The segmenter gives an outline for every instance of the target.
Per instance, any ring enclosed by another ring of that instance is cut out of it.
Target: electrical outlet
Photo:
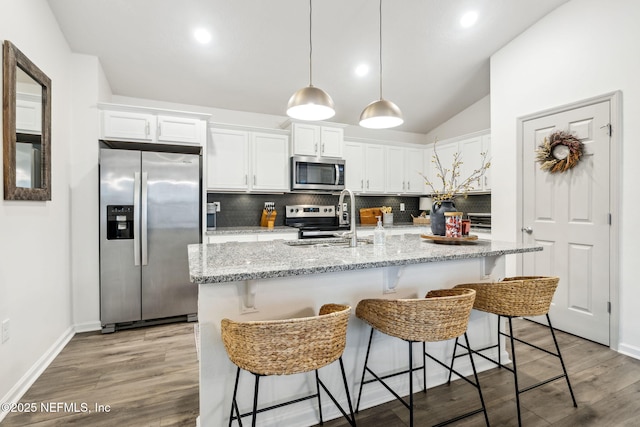
[[[218,200],[218,202],[213,202],[214,207],[215,205],[215,210],[216,212],[220,212],[221,210],[221,204]]]
[[[2,323],[2,343],[4,343],[9,340],[10,336],[10,319],[5,319]]]
[[[404,203],[400,203],[400,211],[405,211],[405,205]]]
[[[347,203],[343,203],[342,206],[342,212],[346,212],[347,210]]]

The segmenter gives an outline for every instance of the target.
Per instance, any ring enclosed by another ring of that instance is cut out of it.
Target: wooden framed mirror
[[[5,39],[3,49],[3,156],[4,200],[35,200],[42,201],[51,200],[51,80],[17,48],[10,42]]]

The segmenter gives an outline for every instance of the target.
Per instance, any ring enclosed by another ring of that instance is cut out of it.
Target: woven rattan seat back
[[[408,341],[421,342],[431,342],[447,340],[458,337],[466,331],[476,292],[469,289],[444,289],[431,291],[422,299],[397,299],[393,300],[379,299],[366,299],[359,302],[356,308],[356,316],[383,333]]]
[[[341,356],[345,348],[347,325],[351,308],[347,305],[327,304],[322,306],[318,316],[283,320],[238,322],[227,319],[222,320],[222,337],[225,348],[231,361],[240,368],[259,375],[286,375],[312,371],[330,364]]]
[[[477,283],[459,284],[454,288],[463,288],[474,289],[476,293],[474,308],[478,310],[505,316],[515,317],[544,315],[548,313],[553,297],[559,281],[559,277],[525,276],[506,278],[500,282],[490,283]]]

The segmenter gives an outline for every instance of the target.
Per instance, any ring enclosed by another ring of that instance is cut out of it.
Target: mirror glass
[[[42,188],[41,169],[42,147],[42,87],[22,69],[18,67],[16,71],[16,176],[16,187],[25,188]]]
[[[51,200],[50,132],[51,114],[51,81],[46,75],[9,41],[5,41],[3,51],[3,102],[5,107],[3,111],[3,152],[4,196],[5,200]]]

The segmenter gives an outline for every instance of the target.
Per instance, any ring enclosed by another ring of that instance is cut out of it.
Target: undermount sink
[[[322,240],[313,239],[315,240],[299,240],[287,241],[284,243],[292,247],[301,248],[307,248],[330,247],[337,247],[346,248],[350,247],[350,241],[342,239],[336,240],[332,239]],[[358,246],[373,244],[373,239],[363,238],[358,240]]]

